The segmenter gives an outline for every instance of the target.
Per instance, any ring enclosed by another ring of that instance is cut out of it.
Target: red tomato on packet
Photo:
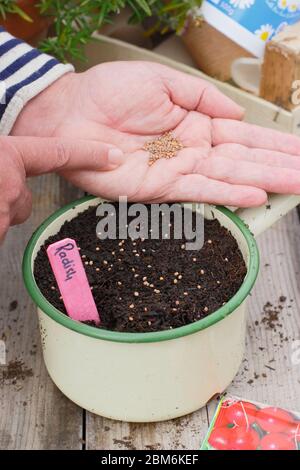
[[[255,422],[256,416],[258,409],[256,406],[251,403],[247,402],[240,401],[228,406],[224,412],[224,416],[228,424],[232,424],[238,426],[247,426],[251,425]]]
[[[259,425],[265,432],[269,432],[276,433],[285,432],[290,427],[291,421],[293,421],[292,415],[288,412],[280,408],[270,407],[259,410],[257,413],[257,421]]]
[[[202,445],[201,450],[300,450],[300,415],[280,408],[272,407],[258,403],[242,400],[237,397],[222,397],[216,412],[214,420]]]
[[[271,434],[266,434],[261,440],[260,445],[260,449],[263,450],[297,450],[296,448],[296,444],[287,434],[281,433],[269,433]]]
[[[230,445],[230,450],[255,450],[259,447],[260,437],[256,430],[250,426],[237,426],[231,430]]]

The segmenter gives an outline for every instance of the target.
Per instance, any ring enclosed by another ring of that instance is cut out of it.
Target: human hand
[[[19,117],[13,130],[14,135],[52,136],[98,140],[119,146],[125,153],[123,163],[112,172],[72,171],[62,171],[62,174],[78,186],[94,194],[113,199],[120,195],[127,196],[130,200],[150,202],[171,201],[196,201],[238,206],[256,206],[267,202],[267,192],[300,194],[300,138],[240,122],[243,112],[239,107],[206,82],[158,64],[143,62],[113,62],[97,66],[82,74],[67,74],[29,103]],[[149,154],[142,149],[145,143],[170,130],[185,145],[176,158],[158,161],[149,168]]]
[[[0,243],[4,238],[6,233],[10,226],[24,222],[30,216],[32,204],[30,191],[26,184],[26,177],[51,172],[66,170],[72,171],[77,170],[106,171],[114,170],[124,156],[120,150],[99,142],[50,138],[12,137],[0,137],[0,192],[1,196],[0,205]]]

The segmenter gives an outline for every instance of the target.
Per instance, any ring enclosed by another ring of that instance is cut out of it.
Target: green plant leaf
[[[143,10],[144,10],[145,13],[150,16],[152,12],[151,11],[150,7],[148,5],[145,0],[135,0],[138,5]]]
[[[13,13],[15,13],[19,15],[22,19],[28,22],[30,22],[32,23],[33,21],[31,17],[17,5],[16,4],[13,8]]]

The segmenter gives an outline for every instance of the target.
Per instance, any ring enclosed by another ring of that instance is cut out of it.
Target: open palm
[[[119,196],[128,196],[129,200],[150,202],[173,201],[196,201],[241,206],[263,205],[267,198],[267,192],[300,194],[300,138],[294,137],[241,122],[242,112],[238,106],[206,82],[158,64],[143,62],[115,62],[99,65],[82,74],[69,74],[55,83],[57,100],[50,105],[47,90],[35,99],[40,102],[28,106],[13,130],[15,134],[47,135],[94,140],[111,144],[120,148],[125,154],[116,164],[104,171],[70,171],[61,173],[78,186],[92,193],[106,198],[115,199]],[[143,150],[144,144],[167,131],[171,131],[185,145],[175,158],[168,160],[162,159],[149,167],[149,153]],[[34,125],[34,115],[28,120],[28,115],[36,105],[47,110],[42,125]]]

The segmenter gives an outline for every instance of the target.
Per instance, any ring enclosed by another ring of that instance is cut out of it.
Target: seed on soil
[[[86,258],[86,255],[81,255],[81,258],[84,259]]]
[[[201,276],[202,275],[206,274],[205,273],[205,272],[202,268],[200,271]]]
[[[213,243],[212,240],[209,239],[207,242],[208,244],[212,244]]]
[[[89,265],[93,265],[93,261],[89,261]]]
[[[82,262],[87,262],[86,271],[96,305],[101,313],[101,328],[112,331],[131,332],[152,332],[173,329],[198,321],[228,302],[239,289],[246,273],[246,267],[235,240],[227,229],[221,226],[217,220],[209,220],[205,225],[205,243],[199,251],[186,251],[186,238],[176,239],[171,236],[169,240],[164,240],[163,233],[160,240],[147,239],[141,247],[141,239],[124,241],[109,239],[101,240],[101,245],[95,236],[94,225],[96,208],[90,207],[75,218],[65,223],[58,233],[45,242],[45,248],[50,243],[69,237],[75,238],[77,243],[81,248]],[[43,246],[35,259],[34,274],[39,287],[46,298],[65,315],[66,313],[63,303],[59,298],[60,294],[56,287],[55,279]],[[135,257],[134,248],[139,252],[140,258]],[[224,270],[225,257],[228,258]],[[213,244],[209,245],[208,240],[212,240]],[[142,247],[147,251],[142,253]],[[128,320],[130,315],[134,320]],[[118,204],[114,203],[117,211]],[[133,220],[129,218],[128,224]],[[138,297],[133,292],[138,292]],[[117,228],[119,228],[117,216]],[[123,253],[118,251],[124,249]]]
[[[131,316],[128,317],[129,321],[133,321],[135,319]]]
[[[139,296],[139,292],[135,291],[134,294],[135,297],[138,297]]]
[[[53,286],[51,286],[51,290],[55,290],[55,287]]]
[[[100,249],[100,247],[96,247],[96,251],[99,251]]]

